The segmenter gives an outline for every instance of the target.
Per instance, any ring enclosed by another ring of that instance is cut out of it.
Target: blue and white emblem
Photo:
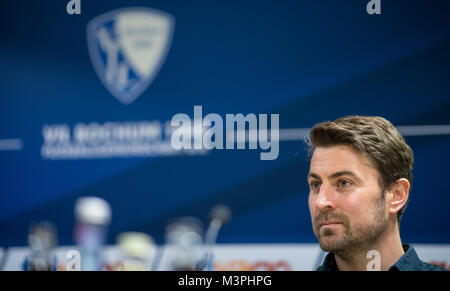
[[[171,15],[153,9],[136,7],[116,10],[99,16],[88,22],[87,33],[89,52],[93,65],[100,79],[111,94],[124,104],[128,104],[132,102],[146,90],[158,73],[165,59],[171,44],[175,21]]]

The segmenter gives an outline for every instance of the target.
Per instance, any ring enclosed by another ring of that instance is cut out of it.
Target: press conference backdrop
[[[351,114],[383,116],[401,128],[415,155],[414,180],[409,204],[401,225],[401,235],[404,242],[420,244],[449,244],[450,165],[450,1],[382,1],[381,14],[369,15],[366,10],[367,1],[265,1],[146,1],[81,1],[81,14],[67,14],[65,1],[38,1],[13,0],[0,3],[0,247],[25,246],[30,221],[49,220],[56,224],[60,245],[73,245],[74,203],[80,196],[99,196],[109,202],[112,208],[112,219],[108,233],[108,243],[114,243],[117,234],[124,231],[141,231],[151,235],[163,245],[165,226],[173,217],[196,216],[206,223],[209,210],[218,203],[229,205],[234,216],[219,235],[218,243],[316,243],[310,223],[306,177],[308,165],[303,137],[315,123]],[[202,106],[203,115],[214,113],[225,119],[226,114],[279,114],[280,137],[279,154],[275,160],[261,160],[261,149],[230,150],[176,151],[170,145],[170,121],[175,114],[183,113],[193,118],[195,105]],[[129,44],[139,39],[144,50]]]

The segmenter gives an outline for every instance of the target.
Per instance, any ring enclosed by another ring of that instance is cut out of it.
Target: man
[[[420,260],[412,246],[402,245],[399,230],[400,221],[407,204],[412,180],[413,152],[404,140],[402,136],[390,122],[381,117],[347,116],[331,122],[325,122],[315,125],[310,132],[310,151],[311,157],[308,183],[310,188],[309,205],[313,229],[321,248],[329,253],[319,270],[366,270],[370,269],[389,270],[446,270],[440,267],[431,265]],[[373,258],[375,264],[369,264]]]

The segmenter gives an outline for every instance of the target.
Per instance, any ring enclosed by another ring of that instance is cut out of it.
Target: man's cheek
[[[311,195],[309,195],[308,201],[309,209],[311,217],[312,219],[315,215],[314,201]]]
[[[354,197],[345,201],[345,208],[343,204],[342,207],[344,212],[349,218],[352,217],[360,218],[364,217],[369,213],[370,213],[366,207],[368,204],[364,201],[355,197]]]

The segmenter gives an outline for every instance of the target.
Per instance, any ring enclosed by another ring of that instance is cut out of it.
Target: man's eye
[[[348,181],[346,180],[345,180],[340,180],[338,181],[339,187],[345,187],[343,188],[348,187],[352,184]]]
[[[311,182],[310,184],[310,188],[313,190],[318,190],[320,187],[320,183],[318,182]]]

